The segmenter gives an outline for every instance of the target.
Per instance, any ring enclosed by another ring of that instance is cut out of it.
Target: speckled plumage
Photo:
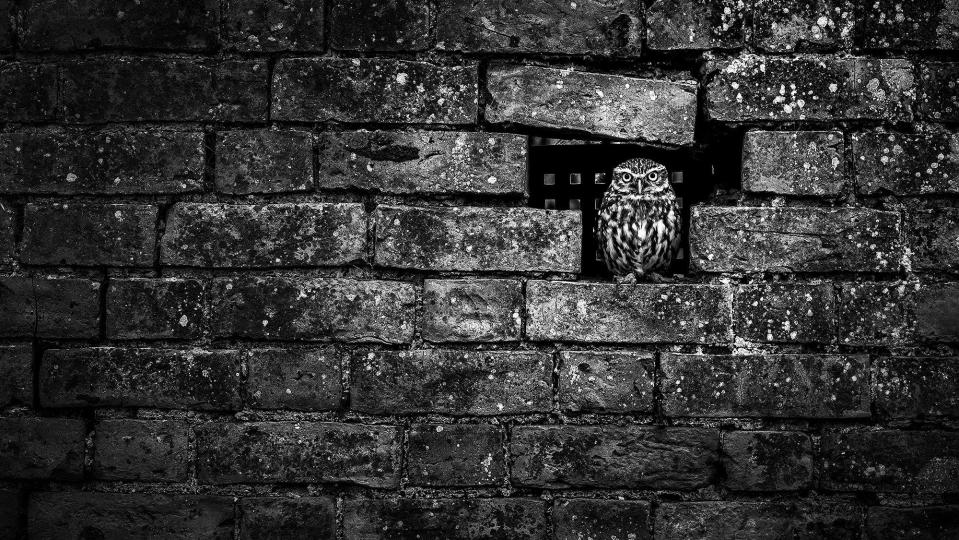
[[[598,248],[611,272],[617,276],[640,278],[650,273],[657,273],[667,270],[678,250],[681,236],[680,210],[665,165],[646,159],[636,158],[615,166],[610,185],[602,199],[594,231]]]

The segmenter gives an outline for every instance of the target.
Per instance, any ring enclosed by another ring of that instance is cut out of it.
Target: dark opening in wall
[[[682,210],[682,246],[671,270],[675,274],[686,274],[688,266],[689,207],[693,203],[705,200],[713,190],[713,170],[700,152],[693,149],[666,149],[639,144],[581,141],[533,137],[530,144],[529,173],[530,206],[536,208],[582,211],[583,217],[583,232],[582,275],[608,278],[610,274],[597,251],[593,230],[598,208],[616,165],[632,158],[643,157],[663,163],[670,171],[672,184]]]

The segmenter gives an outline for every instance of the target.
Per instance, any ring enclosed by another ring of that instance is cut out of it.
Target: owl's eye
[[[659,178],[659,173],[654,171],[655,172],[650,172],[647,176],[648,180],[654,182],[658,180]]]
[[[631,181],[632,177],[632,176],[630,173],[626,172],[623,173],[622,174],[622,180],[627,181]]]

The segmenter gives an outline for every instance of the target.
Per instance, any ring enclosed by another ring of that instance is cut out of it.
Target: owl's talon
[[[638,281],[636,273],[630,273],[625,275],[617,276],[616,275],[615,279],[618,284],[634,284]]]
[[[671,278],[662,275],[654,272],[651,272],[646,275],[648,279],[651,283],[669,283],[673,281]]]

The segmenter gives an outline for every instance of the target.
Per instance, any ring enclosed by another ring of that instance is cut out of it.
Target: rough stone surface
[[[197,447],[197,477],[200,482],[216,484],[281,482],[286,483],[346,482],[372,487],[383,488],[396,487],[398,482],[399,450],[402,431],[392,426],[360,425],[318,422],[274,422],[228,423],[211,422],[196,427]]]
[[[934,0],[927,2],[907,2],[892,0],[879,0],[869,1],[857,0],[856,22],[853,34],[856,46],[873,49],[952,50],[959,48],[959,21],[956,16],[957,5],[954,0]]]
[[[812,441],[808,435],[800,432],[776,431],[734,431],[723,435],[723,463],[726,474],[725,484],[729,489],[737,491],[785,491],[807,489],[812,486],[813,470]]]
[[[278,267],[336,265],[354,262],[366,258],[367,214],[360,203],[282,203],[261,205],[209,204],[203,203],[178,203],[171,209],[161,244],[161,261],[165,264],[184,266],[223,267]]]
[[[131,278],[110,280],[107,293],[106,314],[106,335],[112,339],[186,339],[199,337],[203,329],[205,314],[205,282],[195,279],[167,278]]]
[[[0,337],[25,337],[94,338],[99,334],[100,316],[99,311],[100,283],[83,279],[55,278],[0,277],[0,320],[5,321],[0,326]]]
[[[212,331],[215,336],[291,340],[324,341],[334,338],[346,341],[393,343],[408,343],[413,335],[416,290],[411,284],[399,281],[360,281],[344,279],[275,277],[247,277],[214,279],[211,293]]]
[[[245,353],[248,376],[247,386],[250,404],[254,407],[267,409],[322,410],[335,410],[340,408],[342,391],[341,376],[342,355],[334,349],[305,350],[255,349]]]
[[[959,357],[894,357],[892,358],[879,358],[873,362],[871,376],[872,391],[876,408],[878,413],[892,418],[912,418],[930,416],[942,416],[959,417]]]
[[[512,431],[510,451],[513,461],[511,479],[514,485],[543,488],[590,487],[689,490],[700,488],[712,482],[718,461],[719,431],[702,428],[651,428],[632,426],[517,426]]]
[[[734,333],[737,338],[760,342],[815,343],[832,342],[834,337],[836,304],[832,284],[784,283],[768,283],[752,285],[741,285],[736,289],[734,305],[735,319]]]
[[[421,331],[423,338],[432,342],[472,342],[517,341],[521,338],[524,303],[523,287],[521,282],[516,280],[481,279],[477,280],[438,280],[428,279],[424,281],[422,326]]]
[[[858,538],[861,519],[861,509],[851,504],[840,503],[832,505],[818,504],[717,501],[664,503],[657,514],[656,525],[656,539],[673,540],[703,540],[719,538],[796,538],[807,540],[822,538]]]
[[[959,270],[959,208],[936,208],[931,210],[923,210],[912,212],[909,217],[908,226],[908,233],[912,255],[912,265],[914,269],[935,271],[952,270]]]
[[[375,263],[380,266],[433,270],[544,272],[578,272],[581,264],[581,213],[571,211],[551,211],[527,208],[435,207],[380,206],[373,213],[376,241]]]
[[[11,263],[15,259],[16,239],[16,216],[15,209],[8,203],[0,202],[0,268]]]
[[[0,479],[45,479],[75,481],[82,479],[86,428],[82,419],[18,417],[0,419]]]
[[[555,540],[580,540],[588,538],[598,538],[644,540],[649,540],[653,538],[650,527],[651,510],[648,501],[579,499],[556,499],[553,504],[552,512],[554,536]]]
[[[780,354],[759,356],[692,355],[668,353],[661,357],[663,405],[664,413],[669,416],[842,418],[868,417],[870,413],[868,374],[868,355],[784,355]]]
[[[557,399],[561,410],[579,412],[628,412],[651,413],[654,405],[655,367],[655,357],[649,353],[619,352],[565,351],[560,354],[557,384]]]
[[[959,283],[945,283],[943,284],[928,284],[922,287],[916,296],[916,331],[919,337],[930,341],[959,342]]]
[[[32,375],[33,353],[32,347],[28,344],[0,346],[0,408],[13,404],[32,406],[33,402],[33,379]]]
[[[94,445],[96,449],[93,462],[93,474],[95,478],[105,480],[130,480],[172,482],[182,482],[187,480],[190,464],[188,449],[191,433],[188,424],[180,421],[163,421],[124,419],[106,419],[99,422],[95,429]]]
[[[694,81],[675,81],[647,79],[544,67],[496,63],[490,66],[488,76],[488,90],[491,97],[486,106],[486,119],[494,123],[512,123],[536,127],[568,129],[621,139],[639,139],[680,145],[693,143],[697,86]]]
[[[659,0],[652,3],[646,11],[647,37],[648,47],[653,50],[694,50],[743,47],[744,43],[745,29],[749,6],[741,0]]]
[[[879,540],[885,538],[913,538],[933,540],[938,539],[953,538],[959,536],[959,506],[937,506],[913,508],[873,507],[869,508],[866,515],[865,530],[865,537],[871,540]]]
[[[223,9],[221,39],[226,48],[247,52],[296,51],[322,51],[324,46],[324,11],[322,2],[315,0],[291,0],[280,2],[266,2],[259,0],[227,0],[221,4]]]
[[[0,61],[0,100],[0,119],[6,122],[41,122],[51,120],[56,113],[57,95],[57,70],[56,65],[7,61]]]
[[[300,538],[327,539],[335,538],[336,516],[336,501],[329,497],[311,497],[290,498],[268,497],[253,497],[241,499],[239,503],[240,523],[240,540],[254,540],[273,537],[296,539]]]
[[[729,326],[728,290],[723,286],[682,284],[666,285],[625,285],[544,281],[530,281],[527,285],[527,337],[537,341],[612,342],[631,343],[670,342],[722,343],[728,341]]]
[[[839,286],[837,301],[837,342],[843,345],[897,345],[911,338],[913,294],[916,286],[906,283],[896,283],[865,282],[861,283],[844,283]]]
[[[959,135],[933,134],[914,134],[865,132],[852,135],[852,141],[857,189],[862,193],[871,195],[889,193],[901,195],[959,194]]]
[[[920,81],[921,89],[919,93],[917,111],[920,117],[933,121],[959,122],[959,93],[957,89],[956,80],[959,75],[959,63],[927,62],[920,67]]]
[[[845,147],[842,133],[837,131],[811,131],[791,132],[751,131],[744,136],[742,186],[745,191],[773,193],[783,195],[812,196],[838,195],[846,189],[846,173],[844,157]]]
[[[900,238],[901,220],[899,213],[859,208],[767,207],[738,207],[696,206],[692,208],[690,239],[690,265],[695,270],[707,272],[758,272],[773,271],[810,272],[842,271],[853,272],[897,272],[904,258],[904,247]]]
[[[473,123],[477,115],[477,65],[445,66],[424,62],[386,59],[292,58],[280,60],[274,69],[272,119],[284,121],[405,122],[433,124],[440,123]]]
[[[500,427],[481,424],[419,424],[412,427],[409,433],[408,454],[408,479],[411,485],[434,486],[478,486],[497,485],[505,481],[506,473],[503,432]]]
[[[408,0],[400,2],[376,0],[327,0],[330,6],[330,46],[336,50],[359,51],[414,51],[426,49],[431,43],[430,37],[431,29],[430,25],[433,15],[430,2],[423,0]]]
[[[753,26],[750,41],[759,49],[770,52],[790,52],[800,50],[817,50],[830,49],[848,44],[856,21],[856,12],[843,0],[756,0],[753,6]]]
[[[551,408],[552,361],[548,354],[530,351],[464,351],[431,349],[408,351],[358,352],[353,358],[351,373],[351,409],[365,413],[380,414],[440,413],[459,415],[486,415],[546,412]]]
[[[355,131],[351,132],[325,132],[318,134],[318,188],[369,191],[402,194],[456,194],[525,195],[527,190],[527,137],[509,134],[431,131],[396,132],[382,131]]]
[[[280,193],[310,191],[313,186],[312,136],[307,132],[295,130],[244,130],[223,132],[217,134],[215,183],[217,191],[228,194],[241,195],[256,193]]]

